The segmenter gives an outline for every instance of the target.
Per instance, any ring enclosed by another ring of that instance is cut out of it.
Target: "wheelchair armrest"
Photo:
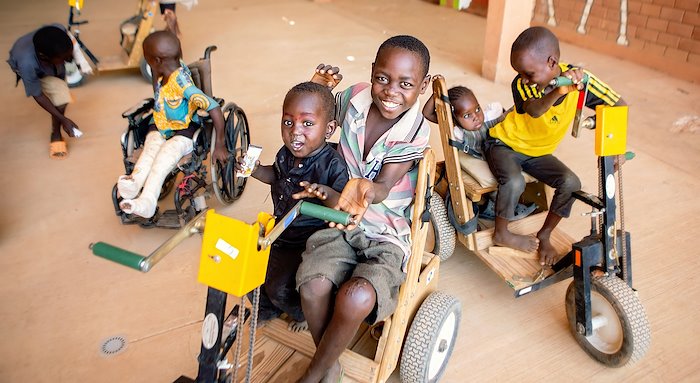
[[[153,108],[154,104],[154,98],[148,98],[143,100],[126,111],[122,113],[122,118],[128,118]]]

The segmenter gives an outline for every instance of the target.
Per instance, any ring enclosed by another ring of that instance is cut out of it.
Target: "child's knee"
[[[505,179],[503,183],[500,183],[498,187],[500,191],[508,192],[511,194],[519,196],[523,193],[525,189],[526,183],[522,174],[518,174],[517,176],[509,177]]]
[[[333,286],[332,282],[326,278],[319,276],[308,281],[299,286],[299,292],[303,300],[312,301],[318,300],[322,297],[326,296],[331,293]]]
[[[562,177],[560,186],[557,188],[563,193],[572,193],[577,191],[581,189],[581,182],[577,175],[572,172],[567,172]]]
[[[376,301],[376,294],[374,288],[368,280],[361,278],[353,278],[341,286],[336,296],[335,312],[342,315],[347,318],[353,318],[357,320],[364,320],[374,308]]]

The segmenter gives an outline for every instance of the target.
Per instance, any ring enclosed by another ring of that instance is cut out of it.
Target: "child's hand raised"
[[[341,81],[343,77],[340,73],[340,69],[337,67],[335,67],[321,63],[316,67],[315,72],[310,81],[316,83],[326,86],[332,91]]]
[[[299,183],[304,189],[301,191],[292,195],[293,200],[294,199],[313,198],[317,198],[321,200],[327,200],[328,196],[327,186],[315,183],[310,183],[307,181],[303,181]]]
[[[340,196],[336,209],[344,211],[351,214],[355,217],[353,222],[360,223],[368,207],[373,201],[375,196],[374,183],[368,179],[362,178],[353,178],[348,181]],[[346,227],[340,224],[330,223],[330,227],[336,227],[339,229],[346,229],[351,230],[357,227],[355,223],[351,224]]]

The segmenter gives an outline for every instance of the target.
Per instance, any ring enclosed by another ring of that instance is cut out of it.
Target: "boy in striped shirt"
[[[511,84],[515,106],[514,110],[507,114],[504,121],[489,130],[490,137],[485,144],[486,159],[499,184],[496,207],[494,243],[528,252],[539,251],[540,263],[544,266],[552,265],[557,254],[550,240],[551,232],[563,217],[569,217],[574,200],[571,194],[581,188],[580,179],[565,165],[552,155],[564,136],[575,116],[579,91],[583,86],[584,70],[559,61],[560,52],[558,38],[545,27],[530,27],[520,34],[512,45],[511,54],[511,65],[518,74]],[[508,230],[508,224],[513,218],[514,208],[526,186],[521,170],[556,189],[544,224],[535,236],[514,234]],[[589,92],[584,104],[590,108],[603,104],[610,105],[626,105],[617,93],[586,70],[588,77]],[[554,87],[549,82],[559,76],[569,77],[575,85]]]
[[[297,273],[297,286],[302,298],[302,308],[317,349],[300,383],[338,382],[344,373],[338,359],[353,337],[362,322],[377,323],[392,314],[397,304],[399,287],[405,278],[403,268],[410,253],[410,211],[417,180],[417,164],[428,146],[430,127],[422,114],[418,97],[425,92],[430,80],[428,72],[430,58],[428,50],[422,42],[412,36],[396,36],[387,40],[379,47],[372,69],[371,85],[358,84],[337,95],[338,121],[342,123],[339,151],[347,163],[350,178],[340,197],[337,208],[355,215],[360,224],[317,231],[308,239],[302,262]],[[293,198],[316,196],[315,185],[308,185],[307,189]]]

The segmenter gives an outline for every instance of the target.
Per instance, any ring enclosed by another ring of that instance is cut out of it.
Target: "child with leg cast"
[[[188,68],[181,60],[182,55],[179,41],[175,35],[166,31],[157,31],[148,36],[143,43],[144,57],[153,70],[154,78],[155,103],[153,113],[154,123],[146,137],[143,150],[131,174],[119,176],[117,185],[119,193],[123,199],[120,203],[120,208],[127,213],[149,218],[155,214],[158,199],[162,185],[167,175],[177,164],[179,160],[193,150],[193,135],[200,125],[201,119],[196,113],[197,109],[207,110],[213,122],[216,136],[216,145],[211,161],[226,162],[228,154],[225,146],[223,113],[217,102],[195,86]]]

